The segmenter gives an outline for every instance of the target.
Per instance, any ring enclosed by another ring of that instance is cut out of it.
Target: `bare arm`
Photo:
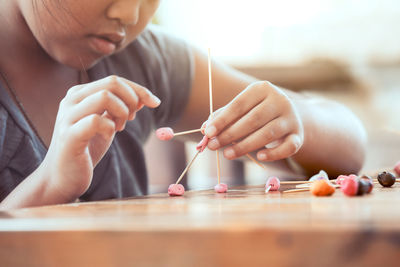
[[[213,66],[213,85],[214,109],[223,107],[213,120],[207,123],[207,127],[216,126],[216,133],[206,133],[211,138],[218,140],[217,144],[210,142],[209,148],[213,150],[223,148],[225,157],[231,159],[240,157],[250,152],[259,150],[257,156],[259,160],[271,162],[291,157],[296,162],[300,165],[307,174],[313,174],[324,168],[331,176],[349,173],[356,173],[361,169],[365,156],[366,134],[362,125],[358,119],[349,109],[338,103],[321,98],[305,95],[282,89],[268,83],[260,83],[255,79],[214,61]],[[195,75],[192,90],[192,94],[184,116],[179,125],[179,129],[192,129],[197,128],[208,118],[209,110],[207,56],[194,50],[195,64]],[[279,139],[284,143],[274,149],[265,149],[264,145]]]

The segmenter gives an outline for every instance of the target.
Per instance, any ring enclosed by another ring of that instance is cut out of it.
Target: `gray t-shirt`
[[[166,34],[156,26],[149,26],[142,34],[123,51],[110,57],[104,59],[87,72],[91,80],[97,80],[112,74],[127,78],[151,90],[162,102],[158,108],[152,109],[145,107],[138,112],[134,120],[128,122],[124,131],[117,133],[110,148],[94,170],[94,175],[91,186],[80,199],[86,201],[126,197],[147,194],[147,175],[144,158],[143,145],[152,130],[159,126],[173,125],[182,114],[189,97],[194,67],[189,47],[183,42]],[[22,112],[14,102],[3,84],[0,84],[0,200],[4,199],[18,184],[38,167],[44,158],[47,150],[26,121]]]

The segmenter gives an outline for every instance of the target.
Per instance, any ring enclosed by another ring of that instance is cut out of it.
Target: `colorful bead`
[[[328,180],[329,182],[329,179],[327,173],[325,171],[321,170],[318,174],[312,176],[309,180],[310,181],[314,181],[323,179],[324,180]]]
[[[172,139],[174,137],[174,133],[172,128],[168,127],[164,127],[156,130],[156,134],[157,138],[163,141],[167,141]]]
[[[353,178],[350,178],[350,177],[346,179],[341,183],[341,190],[345,195],[350,196],[354,196],[357,194],[358,190],[358,180]]]
[[[215,184],[214,190],[218,193],[223,193],[227,192],[228,188],[227,184],[221,183],[216,185]]]
[[[328,196],[332,195],[335,191],[335,187],[328,181],[324,179],[314,181],[311,185],[310,188],[311,193],[316,196]]]
[[[280,181],[278,177],[273,176],[268,178],[265,186],[266,192],[271,191],[275,191],[279,190],[280,186]]]
[[[171,184],[170,186],[169,184],[168,190],[168,194],[171,196],[182,196],[184,194],[185,190],[186,189],[182,186],[184,185],[178,184]]]
[[[395,177],[392,173],[384,171],[380,173],[379,173],[377,177],[378,182],[383,186],[386,187],[390,187],[396,182],[396,178]]]
[[[396,163],[394,167],[394,170],[399,177],[400,175],[400,161]]]

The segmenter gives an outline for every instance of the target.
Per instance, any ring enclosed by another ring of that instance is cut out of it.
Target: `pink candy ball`
[[[214,188],[214,190],[218,193],[223,193],[227,192],[228,188],[227,184],[221,183],[219,184],[217,184]]]
[[[340,185],[344,182],[343,181],[349,178],[349,176],[345,175],[339,175],[336,180],[336,184],[339,185]]]
[[[354,196],[357,194],[358,190],[358,179],[357,179],[353,177],[358,177],[354,175],[351,175],[341,183],[341,190],[345,195],[350,196]]]
[[[168,190],[168,194],[171,196],[182,196],[184,194],[185,190],[186,189],[182,186],[184,185],[178,184],[171,184],[170,186],[169,184]]]
[[[279,178],[278,178],[274,176],[267,178],[266,187],[265,185],[266,191],[270,185],[271,186],[270,191],[275,191],[279,190],[280,186],[280,182]]]
[[[172,139],[174,137],[174,133],[172,128],[168,127],[164,127],[156,130],[156,134],[157,138],[163,141],[167,141]]]
[[[400,161],[395,164],[394,170],[399,177],[400,175]]]

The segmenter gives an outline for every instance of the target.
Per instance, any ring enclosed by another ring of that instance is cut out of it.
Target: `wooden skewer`
[[[265,190],[265,193],[268,193],[270,191],[271,187],[272,186],[268,186]]]
[[[176,183],[177,184],[181,181],[184,176],[189,169],[193,163],[194,161],[197,157],[201,151],[199,149],[193,158],[186,167],[178,179]]]
[[[175,133],[174,132],[174,136],[176,136],[188,134],[199,132],[202,130],[200,129],[193,129],[195,130],[191,130]]]
[[[281,192],[284,193],[290,193],[301,192],[305,192],[310,190],[308,189],[302,188],[300,189],[292,189]]]
[[[247,152],[246,156],[255,163],[259,166],[265,170],[266,168],[267,170],[266,166],[265,166],[259,162],[253,157],[249,154]]]
[[[280,184],[289,184],[287,185],[296,184],[309,184],[314,182],[312,181],[281,181]]]
[[[209,92],[210,110],[210,116],[212,119],[213,115],[213,102],[212,83],[212,78],[211,61],[211,57],[210,48],[208,48],[208,65],[209,83]],[[217,149],[216,152],[217,170],[218,184],[220,184],[220,167],[219,152]]]

